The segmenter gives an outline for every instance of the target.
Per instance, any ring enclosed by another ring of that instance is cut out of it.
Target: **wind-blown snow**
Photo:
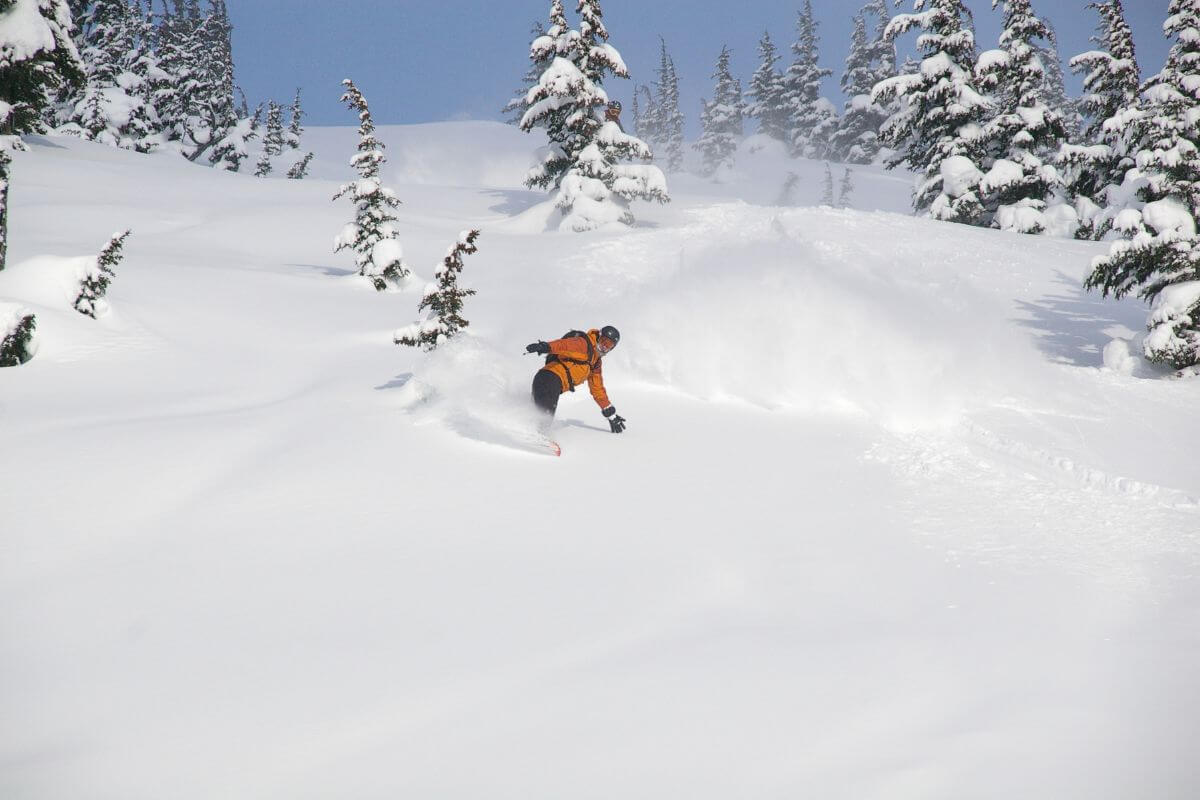
[[[9,270],[0,273],[0,300],[38,313],[39,350],[33,361],[0,374],[0,797],[121,798],[647,797],[1109,798],[1190,796],[1200,777],[1189,749],[1198,714],[1200,507],[1198,380],[1181,380],[1108,342],[1140,333],[1146,307],[1083,292],[1080,282],[1106,244],[1014,235],[909,217],[912,176],[856,166],[850,210],[819,209],[824,164],[790,160],[752,136],[723,184],[671,174],[672,204],[638,206],[638,226],[622,233],[560,234],[550,197],[521,187],[537,138],[487,122],[382,128],[406,261],[428,276],[464,227],[484,232],[464,271],[466,332],[429,354],[392,344],[393,331],[416,320],[420,291],[378,293],[328,246],[346,221],[333,196],[356,144],[354,129],[306,130],[305,147],[316,152],[310,180],[261,180],[67,139],[38,139],[15,159]],[[609,396],[630,427],[615,437],[586,390],[564,396],[554,429],[563,457],[538,452],[528,386],[542,359],[522,354],[527,343],[610,323],[624,334],[603,368]],[[135,229],[100,321],[76,314],[55,270],[126,226]],[[792,207],[775,206],[790,171]]]

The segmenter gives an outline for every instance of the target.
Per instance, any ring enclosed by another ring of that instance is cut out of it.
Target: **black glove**
[[[609,406],[602,411],[602,414],[609,419],[610,427],[613,433],[620,433],[624,431],[626,427],[626,422],[624,418],[616,414],[615,406]]]
[[[528,344],[525,349],[526,353],[535,353],[544,355],[550,353],[550,347],[548,343],[544,341],[539,341],[539,342]]]

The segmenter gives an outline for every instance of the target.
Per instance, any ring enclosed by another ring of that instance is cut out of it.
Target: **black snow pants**
[[[551,417],[555,415],[557,406],[562,390],[562,382],[556,374],[546,369],[541,369],[535,375],[532,385],[532,394],[535,405]]]

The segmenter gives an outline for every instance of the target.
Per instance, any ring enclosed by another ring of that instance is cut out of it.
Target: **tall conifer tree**
[[[706,177],[714,175],[720,170],[732,166],[738,143],[743,135],[743,121],[745,105],[740,82],[734,78],[730,70],[730,51],[724,46],[716,64],[716,71],[712,76],[715,80],[713,102],[702,100],[702,135],[694,146],[703,156],[703,173]]]
[[[382,186],[379,175],[386,158],[383,152],[384,146],[375,136],[375,128],[366,99],[351,80],[347,79],[342,82],[347,89],[341,100],[360,116],[359,143],[351,164],[359,173],[359,179],[343,186],[333,198],[349,197],[355,205],[357,219],[345,227],[335,241],[335,253],[345,249],[353,250],[360,275],[369,278],[376,289],[383,292],[390,283],[398,283],[410,274],[403,263],[395,217],[392,212],[400,203],[394,193]]]
[[[758,122],[758,132],[784,142],[789,128],[789,116],[784,101],[783,77],[776,65],[780,58],[768,32],[764,32],[759,44],[760,65],[751,78],[748,94],[754,99],[746,107],[746,115]]]
[[[855,18],[851,47],[841,81],[841,88],[847,100],[831,144],[831,157],[848,163],[871,164],[879,157],[882,146],[879,140],[878,131],[894,110],[875,102],[871,96],[874,86],[896,74],[896,47],[885,35],[890,16],[885,0],[871,0]],[[867,31],[868,14],[876,17],[876,28],[872,38]]]
[[[970,14],[961,0],[914,0],[913,13],[896,15],[887,26],[887,38],[891,41],[915,28],[923,31],[916,44],[923,57],[917,72],[903,72],[877,85],[871,95],[877,103],[899,102],[899,108],[882,127],[882,141],[896,152],[887,162],[889,168],[904,164],[924,176],[914,193],[914,209],[939,219],[976,224],[984,214],[976,189],[982,175],[975,161],[982,156],[975,142],[990,105],[974,84],[976,49]]]
[[[1180,368],[1200,364],[1200,238],[1197,234],[1197,221],[1200,217],[1200,3],[1195,0],[1171,0],[1163,32],[1173,41],[1163,69],[1144,84],[1140,107],[1130,116],[1135,167],[1125,176],[1126,189],[1137,189],[1139,204],[1119,215],[1113,227],[1126,238],[1114,242],[1108,255],[1097,259],[1086,286],[1119,297],[1135,291],[1154,304],[1144,351],[1148,359]]]
[[[1120,203],[1116,198],[1125,175],[1134,164],[1128,141],[1129,125],[1125,118],[1137,111],[1140,77],[1132,32],[1126,21],[1122,0],[1105,0],[1088,4],[1101,16],[1098,31],[1092,39],[1098,48],[1071,58],[1070,64],[1072,71],[1083,75],[1083,94],[1078,105],[1085,121],[1077,144],[1065,144],[1059,155],[1070,195],[1076,198],[1083,222],[1079,235],[1099,238],[1107,233]]]
[[[1051,34],[1047,25],[1033,10],[1031,0],[993,0],[993,8],[1004,5],[1004,28],[1000,38],[1000,49],[985,52],[980,56],[976,76],[980,89],[990,93],[995,105],[993,113],[983,126],[979,140],[987,173],[979,183],[980,199],[986,212],[984,220],[999,228],[1037,234],[1045,229],[1044,211],[1062,181],[1055,168],[1047,163],[1055,157],[1066,138],[1066,128],[1061,114],[1047,102],[1047,74],[1037,48],[1051,44]]]
[[[818,23],[813,13],[811,0],[805,0],[805,4],[797,19],[797,39],[792,48],[794,59],[782,79],[784,105],[788,114],[788,146],[793,155],[811,158],[825,158],[828,154],[831,140],[837,128],[837,114],[831,102],[821,95],[821,81],[833,72],[819,66],[819,48]]]

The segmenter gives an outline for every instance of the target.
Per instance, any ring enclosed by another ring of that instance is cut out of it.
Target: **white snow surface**
[[[428,276],[463,228],[483,231],[462,275],[470,328],[431,354],[392,344],[392,331],[415,320],[419,291],[375,293],[347,255],[328,252],[346,211],[329,199],[346,179],[355,129],[307,129],[312,179],[258,179],[65,138],[37,138],[14,159],[9,270],[0,273],[0,300],[38,314],[39,353],[0,374],[0,797],[120,799],[539,798],[1189,798],[1200,784],[1194,721],[1200,717],[1200,465],[1200,379],[1178,380],[1107,343],[1141,331],[1146,307],[1084,292],[1081,280],[1108,245],[998,232],[914,218],[906,213],[913,176],[856,166],[852,209],[818,208],[825,164],[790,160],[750,139],[723,183],[671,174],[671,205],[635,203],[636,227],[617,233],[550,233],[551,199],[520,186],[538,139],[494,123],[380,127],[389,160],[381,180],[402,199],[397,227],[409,265]],[[525,343],[610,323],[623,333],[604,370],[607,391],[629,429],[614,437],[586,390],[563,396],[553,431],[563,457],[539,449],[528,385],[541,360],[522,354]],[[74,313],[61,284],[65,262],[133,228],[100,321]],[[793,208],[773,206],[789,171],[798,175]]]

